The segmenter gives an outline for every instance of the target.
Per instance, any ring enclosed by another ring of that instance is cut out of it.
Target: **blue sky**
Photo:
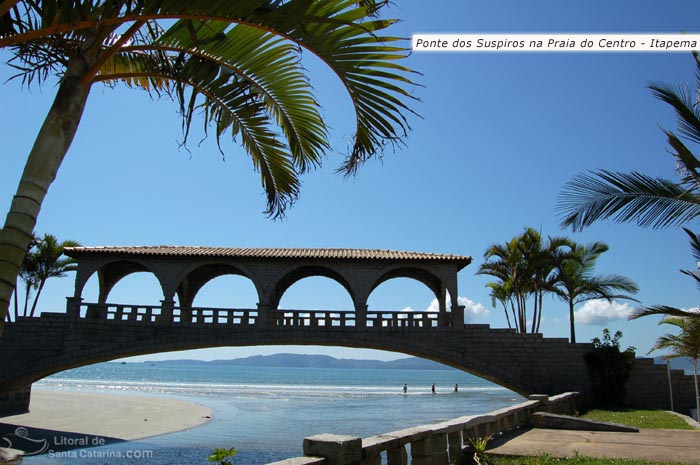
[[[283,221],[270,221],[262,213],[265,207],[259,179],[243,150],[233,142],[224,144],[225,162],[212,141],[191,137],[188,152],[177,146],[182,137],[175,105],[167,100],[154,101],[141,91],[94,86],[76,138],[43,207],[36,230],[90,245],[209,245],[239,247],[332,247],[392,249],[472,255],[475,262],[460,273],[460,294],[478,310],[472,321],[505,327],[502,310],[492,308],[485,285],[489,278],[474,275],[489,244],[505,242],[529,225],[548,235],[567,234],[578,242],[605,241],[611,250],[600,259],[597,272],[623,274],[638,282],[642,304],[665,304],[687,308],[699,305],[695,285],[677,270],[695,267],[684,233],[678,229],[658,231],[604,222],[576,234],[559,229],[555,201],[564,184],[575,175],[590,169],[634,170],[675,179],[675,163],[667,152],[661,127],[673,129],[676,123],[671,109],[652,97],[646,86],[650,81],[693,82],[693,62],[689,53],[414,53],[406,63],[421,73],[415,95],[420,98],[406,147],[365,165],[356,178],[346,180],[335,173],[351,140],[353,118],[347,97],[333,75],[309,55],[305,59],[331,131],[333,149],[322,168],[303,177],[302,196]],[[402,19],[392,32],[406,38],[415,33],[528,33],[601,32],[656,33],[699,32],[700,3],[696,1],[437,1],[402,0],[385,15]],[[54,83],[23,90],[18,80],[0,86],[4,110],[0,115],[4,143],[0,172],[0,210],[6,212],[34,137],[55,93]],[[582,342],[600,334],[604,326],[624,331],[623,343],[645,353],[664,330],[654,318],[629,322],[622,318],[605,321],[581,314],[576,334]],[[350,309],[350,299],[340,285],[323,278],[310,278],[294,285],[283,298],[280,307]],[[428,309],[433,296],[417,281],[401,279],[384,283],[369,299],[370,310]],[[336,348],[220,348],[188,354],[162,354],[156,357],[232,358],[252,354],[282,352],[322,353],[349,358],[396,358],[402,355]],[[254,308],[256,300],[251,284],[229,276],[210,283],[194,303],[199,305]],[[109,301],[152,304],[161,299],[154,277],[136,273],[117,285]],[[546,336],[568,337],[567,309],[563,302],[546,301],[542,330]],[[64,311],[65,297],[72,294],[72,278],[50,281],[39,306],[45,311]],[[87,301],[97,299],[94,281],[84,295]],[[598,306],[600,314],[610,317],[610,307]],[[3,83],[13,71],[2,66]]]

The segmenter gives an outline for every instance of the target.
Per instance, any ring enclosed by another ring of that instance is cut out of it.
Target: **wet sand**
[[[43,390],[35,389],[32,393],[30,413],[0,418],[0,441],[8,434],[14,434],[17,427],[25,427],[28,431],[24,437],[36,439],[30,434],[37,436],[52,433],[73,433],[75,437],[87,436],[92,437],[103,437],[111,442],[122,440],[134,440],[193,428],[209,421],[213,412],[210,408],[194,403],[163,397]],[[8,445],[0,443],[0,448]]]

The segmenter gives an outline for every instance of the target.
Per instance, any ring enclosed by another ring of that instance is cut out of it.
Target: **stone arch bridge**
[[[464,307],[453,304],[459,295],[457,273],[472,261],[468,256],[375,250],[339,249],[260,249],[161,246],[155,247],[79,247],[66,249],[66,254],[78,260],[74,295],[68,298],[66,313],[43,313],[40,317],[20,319],[6,325],[0,341],[0,414],[28,410],[31,383],[62,370],[123,357],[169,351],[225,346],[282,345],[319,345],[382,349],[434,360],[472,373],[525,395],[533,393],[553,394],[576,390],[588,392],[589,382],[582,356],[593,348],[590,344],[569,344],[567,339],[549,339],[537,334],[518,334],[511,330],[464,324]],[[324,276],[339,282],[349,293],[355,308],[342,311],[278,309],[282,295],[295,281],[312,276]],[[400,312],[368,311],[367,300],[372,291],[383,282],[400,276],[419,280],[434,293],[439,303],[437,312]],[[198,308],[191,306],[199,290],[210,280],[226,274],[241,275],[253,281],[258,297],[257,309]],[[109,304],[107,299],[114,285],[129,274],[146,271],[155,275],[164,293],[160,305]],[[82,293],[87,282],[96,273],[99,284],[98,302],[83,303]],[[658,392],[646,396],[653,400]]]

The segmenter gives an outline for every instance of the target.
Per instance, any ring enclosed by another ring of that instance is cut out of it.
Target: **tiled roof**
[[[456,255],[400,251],[367,249],[295,248],[235,248],[213,247],[173,246],[155,246],[115,247],[108,246],[102,247],[72,247],[63,249],[67,255],[75,258],[87,254],[105,254],[194,257],[225,257],[248,258],[299,259],[320,259],[343,260],[348,259],[367,260],[448,261],[460,262],[467,266],[471,261],[471,257]]]

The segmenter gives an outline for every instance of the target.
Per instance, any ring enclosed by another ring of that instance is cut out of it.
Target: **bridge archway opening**
[[[120,276],[116,282],[110,283],[103,275],[101,284],[99,273],[95,273],[90,277],[83,288],[81,296],[84,302],[99,303],[118,303],[127,304],[133,302],[138,302],[147,305],[158,306],[163,299],[163,290],[159,281],[153,273],[148,270],[136,268]]]
[[[382,281],[374,288],[369,297],[367,302],[369,311],[399,311],[404,312],[413,311],[418,312],[435,311],[439,311],[439,289],[437,293],[422,280],[413,277],[397,276],[399,277],[391,277]],[[446,298],[449,299],[449,292],[446,291]]]
[[[211,308],[248,309],[256,309],[259,299],[254,283],[248,278],[240,274],[228,273],[221,274],[209,280],[198,289],[193,297],[192,306],[198,308],[206,307]]]
[[[277,309],[314,310],[341,310],[350,311],[354,309],[352,290],[341,276],[329,270],[307,268],[290,275],[284,280],[278,288],[278,293],[281,289],[277,303]]]

